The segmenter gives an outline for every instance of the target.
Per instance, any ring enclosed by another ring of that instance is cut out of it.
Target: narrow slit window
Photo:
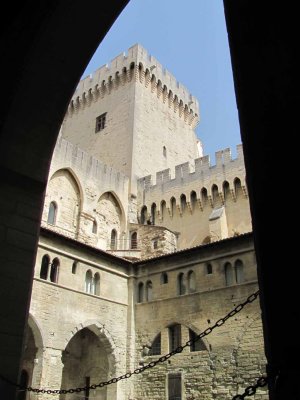
[[[48,224],[55,225],[56,223],[57,210],[57,206],[55,202],[51,202],[49,206],[48,218],[47,219]]]

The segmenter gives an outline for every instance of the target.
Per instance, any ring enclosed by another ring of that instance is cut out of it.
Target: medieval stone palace
[[[245,175],[242,145],[237,145],[237,157],[232,159],[230,149],[219,150],[215,156],[215,165],[211,164],[208,156],[202,154],[202,143],[197,139],[195,128],[199,120],[199,103],[180,82],[140,45],[135,45],[80,82],[68,107],[54,152],[50,169],[36,261],[22,372],[22,382],[27,386],[49,390],[86,388],[79,392],[57,394],[20,391],[20,399],[67,400],[91,399],[104,400],[228,400],[255,382],[266,370],[259,300],[252,301],[210,332],[209,328],[257,291],[256,264]],[[183,345],[184,349],[152,367],[114,383],[95,388],[90,386],[117,378],[155,361]],[[254,399],[263,400],[268,398],[264,388],[257,391]],[[209,333],[195,342],[198,334],[204,331]]]

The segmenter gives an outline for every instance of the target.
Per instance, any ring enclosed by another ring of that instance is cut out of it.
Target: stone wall
[[[111,230],[116,229],[118,238],[126,233],[127,227],[129,179],[123,174],[106,165],[60,137],[58,141],[53,155],[45,199],[42,220],[42,225],[57,232],[102,249],[110,247]],[[57,205],[57,216],[55,225],[47,224],[48,218],[49,206],[52,201]]]
[[[216,153],[216,165],[211,165],[208,156],[196,159],[193,165],[189,162],[176,166],[175,171],[168,169],[156,173],[156,181],[153,176],[147,176],[138,180],[138,200],[140,215],[145,209],[149,220],[153,219],[151,211],[155,205],[155,224],[166,227],[172,231],[179,232],[178,243],[179,250],[211,241],[223,239],[219,232],[212,232],[212,227],[210,223],[210,216],[214,210],[223,207],[226,215],[228,237],[252,231],[250,210],[245,178],[245,170],[242,148],[240,144],[237,148],[237,158],[232,160],[230,148]]]
[[[99,383],[101,379],[106,380],[126,372],[127,368],[127,337],[126,333],[128,298],[127,282],[128,276],[127,263],[112,256],[102,255],[93,248],[80,244],[44,230],[40,240],[37,257],[30,310],[31,319],[37,321],[39,334],[43,341],[34,345],[43,350],[36,365],[42,365],[42,375],[38,380],[39,386],[55,389],[85,386],[85,377],[90,376],[90,384]],[[45,254],[49,256],[50,262],[55,258],[59,260],[59,270],[56,282],[52,282],[48,279],[41,279],[40,275],[42,259]],[[97,389],[96,393],[99,398],[123,399],[127,390],[122,382],[123,390],[119,393],[119,385],[112,385],[105,391]],[[87,271],[91,271],[93,276],[98,273],[100,277],[100,288],[98,293],[94,294],[92,289],[86,285],[86,277]],[[37,383],[35,368],[32,373],[33,382]],[[78,398],[74,396],[61,397],[69,400]],[[101,366],[101,372],[99,368],[99,359],[102,359]],[[47,398],[55,399],[52,394]],[[40,398],[46,399],[47,394]],[[76,269],[72,268],[76,262]]]
[[[160,356],[150,356],[147,350],[160,332],[161,336],[161,355],[171,352],[169,327],[179,323],[181,331],[181,344],[185,344],[190,339],[189,329],[198,334],[211,326],[257,290],[256,275],[256,265],[253,244],[249,235],[201,247],[188,251],[184,251],[150,260],[146,263],[138,262],[136,289],[138,297],[138,288],[141,283],[152,282],[152,300],[136,303],[136,327],[137,345],[136,362],[143,365],[159,358]],[[265,372],[265,360],[259,302],[258,298],[229,320],[221,327],[216,329],[203,339],[203,349],[194,352],[188,347],[163,363],[138,375],[135,385],[135,400],[168,398],[168,374],[180,373],[182,377],[182,399],[201,399],[210,400],[214,398],[228,400],[238,393],[242,393],[247,386],[254,383],[258,377]],[[237,260],[243,261],[244,273],[240,283],[226,284],[225,266],[228,262],[235,266]],[[178,278],[183,273],[183,294],[178,294]],[[267,399],[266,390],[260,390],[254,399]],[[167,272],[167,282],[161,276]],[[189,280],[193,272],[193,285]],[[211,269],[206,268],[210,265]]]
[[[255,254],[251,234],[241,236],[133,263],[42,228],[36,264],[31,303],[27,346],[23,366],[29,373],[30,382],[33,386],[55,389],[85,386],[88,376],[91,384],[122,375],[158,358],[148,352],[159,333],[161,340],[160,355],[167,354],[170,350],[170,326],[180,325],[181,344],[208,328],[257,290]],[[200,347],[189,348],[141,374],[108,386],[106,390],[97,390],[95,394],[102,400],[150,399],[156,400],[167,397],[169,375],[176,373],[182,375],[182,399],[210,399],[217,398],[228,400],[254,382],[264,372],[265,362],[259,303],[258,298],[204,338]],[[53,275],[41,276],[41,267],[45,256],[48,257],[50,270],[54,259],[59,260],[56,280]],[[255,399],[266,400],[267,396],[264,390],[258,392]],[[93,278],[99,277],[89,286],[87,279],[89,272]],[[72,394],[59,399],[77,400]],[[44,394],[43,399],[56,399],[53,395]]]
[[[136,194],[136,180],[144,175],[151,174],[168,166],[173,167],[178,164],[195,158],[199,156],[196,134],[194,129],[199,119],[199,108],[198,101],[153,57],[140,45],[136,45],[128,50],[128,55],[118,55],[109,65],[101,67],[93,75],[82,80],[79,84],[72,99],[61,129],[62,136],[87,152],[130,177],[130,192]],[[97,132],[95,128],[97,117],[105,114],[105,123],[103,129]]]
[[[141,252],[140,258],[143,259],[164,254],[173,253],[177,248],[177,237],[175,233],[168,230],[160,226],[150,225],[130,224],[130,232],[137,232],[137,237],[138,247]]]

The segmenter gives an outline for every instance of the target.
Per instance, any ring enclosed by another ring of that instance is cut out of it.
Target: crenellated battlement
[[[139,82],[154,93],[155,91],[158,99],[159,98],[182,117],[191,125],[195,127],[199,120],[199,104],[197,99],[188,91],[186,87],[176,80],[174,76],[159,63],[157,59],[150,54],[141,45],[137,44],[128,49],[127,54],[125,52],[117,56],[108,64],[104,65],[95,71],[95,73],[88,76],[80,81],[71,101],[68,109],[68,113],[72,114],[89,103],[107,95],[121,86],[134,80]]]
[[[187,162],[176,166],[174,171],[167,169],[157,172],[155,177],[150,175],[143,177],[138,180],[139,191],[144,193],[151,193],[151,198],[156,197],[163,199],[165,193],[170,192],[176,198],[183,194],[189,197],[191,189],[200,195],[200,190],[205,188],[209,196],[211,195],[212,187],[215,184],[221,192],[225,180],[231,188],[235,179],[239,179],[242,187],[245,187],[245,175],[243,151],[242,144],[237,145],[237,157],[233,160],[230,148],[218,151],[215,154],[216,163],[213,166],[208,155],[194,160],[194,164]]]

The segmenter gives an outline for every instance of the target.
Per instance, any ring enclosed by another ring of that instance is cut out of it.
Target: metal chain
[[[246,388],[243,394],[234,396],[232,399],[233,400],[243,400],[245,397],[254,395],[256,392],[256,391],[258,388],[266,386],[268,383],[268,378],[265,376],[258,379],[255,385],[249,386]]]
[[[40,389],[29,387],[25,387],[21,385],[10,382],[6,379],[0,376],[1,379],[14,385],[22,390],[26,390],[30,392],[44,394],[56,394],[79,393],[83,391],[92,390],[106,386],[131,377],[132,375],[136,375],[141,373],[148,369],[155,367],[156,365],[164,362],[173,356],[177,354],[182,352],[184,348],[189,347],[199,340],[208,335],[215,329],[220,327],[230,318],[234,316],[238,313],[247,305],[251,303],[256,300],[259,295],[259,290],[249,296],[244,302],[238,305],[232,310],[224,317],[216,321],[214,325],[208,328],[196,336],[192,339],[188,341],[183,345],[178,347],[167,354],[141,367],[137,368],[132,372],[128,372],[118,377],[113,378],[108,381],[101,382],[98,384],[94,384],[89,386],[67,389],[52,390],[48,389]],[[235,397],[234,400],[242,399],[245,397]]]

